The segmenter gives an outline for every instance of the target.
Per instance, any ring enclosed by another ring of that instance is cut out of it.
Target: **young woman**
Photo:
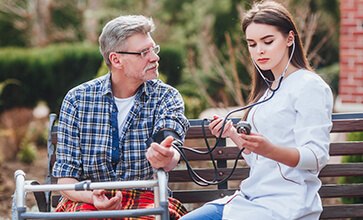
[[[258,103],[246,112],[244,119],[251,123],[251,135],[239,134],[228,120],[223,130],[222,137],[230,137],[240,149],[244,148],[243,157],[251,168],[249,177],[241,182],[240,189],[234,195],[210,202],[200,208],[185,215],[180,219],[264,219],[276,219],[281,220],[304,219],[308,220],[319,219],[322,210],[322,206],[318,191],[321,185],[318,175],[329,159],[329,135],[332,124],[331,119],[333,104],[333,96],[330,88],[317,74],[313,72],[307,61],[296,26],[290,14],[281,4],[271,1],[257,3],[246,14],[242,22],[242,29],[245,34],[251,58],[255,66],[255,70],[252,79],[252,89],[250,97],[250,104]],[[214,136],[219,136],[224,119],[220,118],[210,123],[209,128]]]

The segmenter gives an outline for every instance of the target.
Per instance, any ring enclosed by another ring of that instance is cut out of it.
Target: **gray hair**
[[[120,16],[110,21],[105,25],[99,38],[99,48],[101,53],[108,68],[110,69],[111,65],[109,58],[109,54],[117,50],[123,50],[127,49],[127,43],[126,39],[131,36],[135,34],[147,34],[154,31],[155,27],[152,18],[148,18],[144,16],[140,15],[128,15],[124,16]]]

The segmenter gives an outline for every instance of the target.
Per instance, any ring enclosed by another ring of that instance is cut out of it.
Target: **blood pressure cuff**
[[[153,136],[149,138],[146,142],[146,143],[149,148],[152,142],[156,142],[160,144],[166,137],[171,136],[174,138],[173,143],[174,144],[178,146],[179,146],[183,145],[183,141],[182,143],[180,136],[173,130],[167,129],[161,129]]]

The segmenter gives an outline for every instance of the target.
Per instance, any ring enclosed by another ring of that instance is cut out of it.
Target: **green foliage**
[[[177,85],[181,83],[182,71],[184,67],[184,63],[183,58],[184,53],[181,48],[177,48],[176,46],[166,46],[166,45],[161,47],[161,50],[159,54],[160,58],[159,64],[160,63],[159,69],[161,73],[165,75],[167,79],[166,83],[167,83],[173,86]]]
[[[190,83],[186,83],[180,84],[177,88],[181,94],[183,98],[185,105],[185,116],[190,119],[197,118],[198,118],[201,112],[207,107],[207,103],[206,101],[200,92],[200,91],[196,85],[195,86],[192,82]]]
[[[215,20],[213,30],[214,28],[214,41],[220,49],[222,45],[226,43],[225,37],[225,33],[234,33],[238,34],[242,37],[241,23],[236,6],[240,2],[242,1],[239,0],[232,0],[226,4],[225,5],[226,9],[223,11],[218,11],[215,16]]]
[[[294,0],[289,5],[290,10],[295,19],[301,37],[305,48],[308,55],[308,59],[314,68],[319,68],[331,65],[339,61],[339,19],[339,1],[335,0],[317,0],[311,1]],[[314,20],[308,20],[317,15],[317,24],[316,28],[311,28],[306,25]],[[309,45],[308,41],[310,36],[311,37],[311,41]]]
[[[17,46],[22,47],[20,46],[25,46],[26,44],[24,37],[22,35],[21,31],[17,30],[11,23],[10,21],[2,19],[2,17],[0,17],[0,32],[3,33],[7,33],[5,34],[1,34],[0,37],[0,47],[11,46]]]
[[[30,164],[34,162],[37,158],[38,152],[36,145],[32,142],[26,142],[22,147],[20,151],[19,151],[17,156],[19,161],[24,162],[22,163]]]
[[[18,80],[12,79],[6,79],[5,81],[1,82],[0,83],[0,97],[2,93],[6,86],[11,85],[9,84],[21,85],[21,84]],[[2,101],[0,98],[0,105],[2,105]]]
[[[8,85],[6,89],[0,94],[0,98],[3,102],[2,108],[5,109],[19,106],[26,107],[34,107],[39,101],[43,100],[48,104],[52,111],[58,112],[62,99],[68,90],[74,86],[90,79],[95,75],[102,61],[102,57],[99,52],[97,46],[82,44],[64,44],[60,45],[53,45],[40,49],[4,48],[0,50],[0,82],[10,78],[15,79],[21,82],[22,86],[16,86]]]
[[[363,176],[349,176],[345,177],[340,177],[338,181],[339,184],[346,184],[359,183],[363,183]],[[363,162],[363,155],[353,155],[351,156],[344,156],[342,160],[342,163],[350,163]],[[363,132],[354,132],[349,134],[347,140],[350,141],[363,141]],[[342,198],[342,202],[345,204],[354,204],[363,203],[363,197],[355,197],[353,198]]]
[[[185,105],[185,113],[186,117],[191,119],[196,118],[198,118],[201,112],[205,110],[208,106],[208,103],[205,97],[201,92],[200,88],[199,87],[191,76],[187,74],[183,73],[181,81],[183,82],[175,87],[181,94],[183,98]]]
[[[0,47],[13,46],[29,46],[42,47],[51,43],[60,42],[78,42],[88,35],[85,33],[81,33],[84,31],[83,24],[83,14],[86,10],[80,2],[72,0],[54,1],[43,1],[11,0],[1,0],[0,7],[0,31],[7,34],[0,35]]]

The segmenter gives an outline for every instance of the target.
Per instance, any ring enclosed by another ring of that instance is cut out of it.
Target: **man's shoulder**
[[[100,77],[92,79],[77,86],[73,88],[68,92],[73,93],[80,93],[92,91],[101,91],[103,90],[105,85],[106,85],[107,79],[107,74]]]

